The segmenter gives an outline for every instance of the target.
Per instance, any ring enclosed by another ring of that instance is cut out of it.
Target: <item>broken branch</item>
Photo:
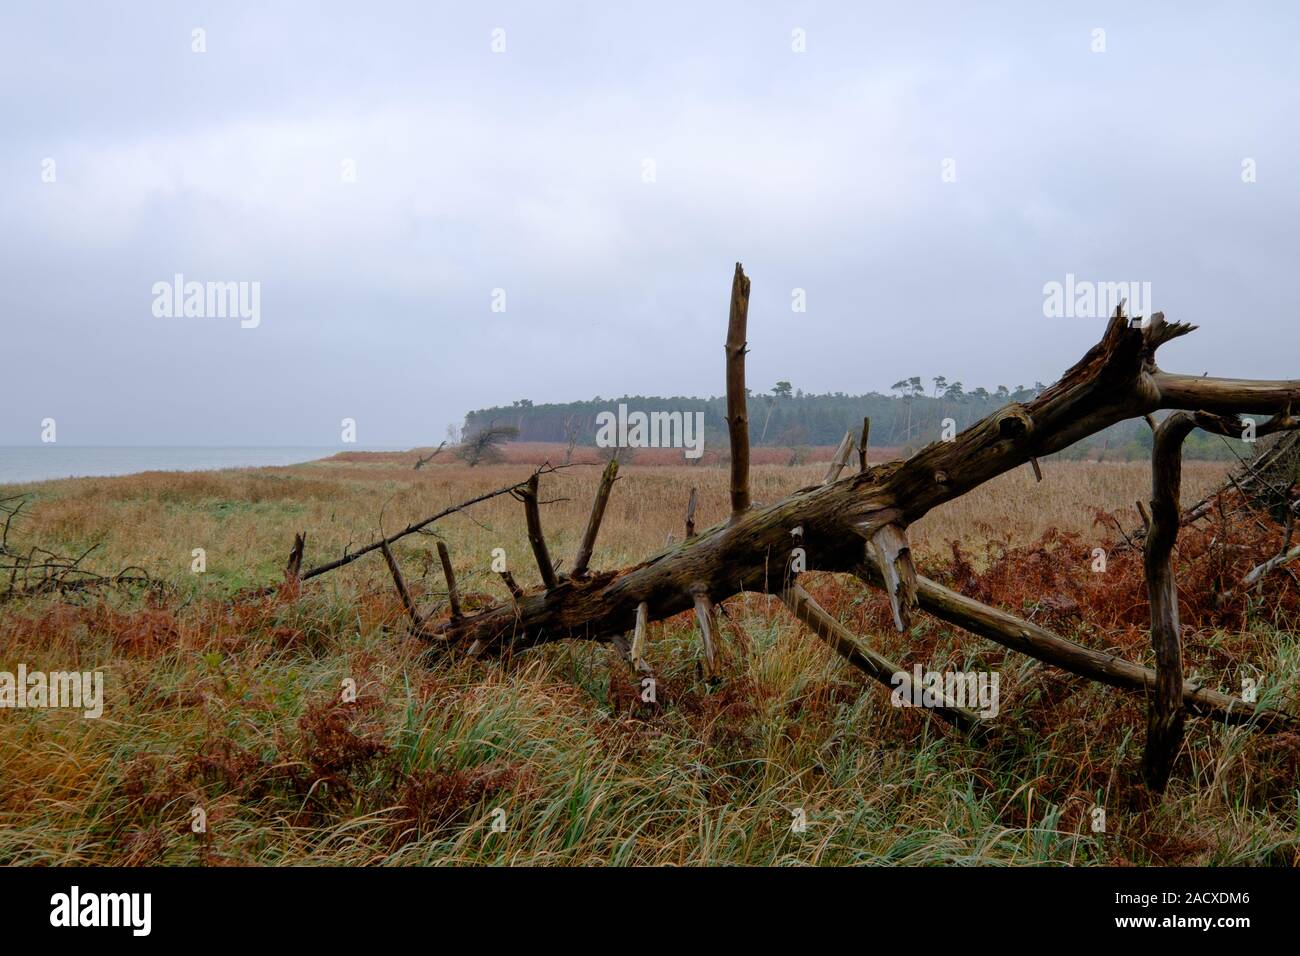
[[[452,564],[447,546],[440,539],[437,543],[437,548],[447,587],[451,618],[456,619],[463,617]]]
[[[1155,671],[1107,653],[1093,650],[1002,610],[978,602],[923,576],[918,576],[917,600],[920,607],[936,617],[1009,648],[1070,672],[1107,685],[1149,694],[1155,690],[1157,678]],[[1231,725],[1254,723],[1260,730],[1295,732],[1300,729],[1300,717],[1279,710],[1267,709],[1203,687],[1193,682],[1185,682],[1182,689],[1183,703],[1189,713],[1211,717]],[[878,567],[869,562],[861,564],[854,570],[858,577],[875,587],[884,587]]]
[[[703,654],[701,663],[702,675],[706,681],[715,681],[719,676],[714,635],[714,606],[707,593],[698,592],[693,595],[694,610],[700,630]]]
[[[578,551],[571,577],[580,578],[586,575],[588,566],[614,481],[618,471],[617,455],[608,462],[602,474],[587,526]]]
[[[399,567],[386,541],[381,541],[381,550],[387,564],[402,603],[410,617],[413,627],[418,630],[422,624],[422,619],[410,595]]]
[[[541,525],[538,498],[539,478],[535,472],[519,494],[525,506],[526,519],[530,543],[546,590],[553,590],[559,585],[554,568],[549,556]]]
[[[803,624],[855,667],[881,684],[892,689],[900,685],[904,687],[910,700],[911,677],[900,667],[866,646],[861,639],[818,605],[816,601],[801,587],[795,583],[780,595],[782,601]],[[943,719],[965,731],[979,726],[980,719],[977,714],[945,698],[942,704],[930,709]]]
[[[842,471],[847,465],[854,446],[851,432],[847,431],[837,447],[822,483],[824,485],[830,485],[837,481]]]

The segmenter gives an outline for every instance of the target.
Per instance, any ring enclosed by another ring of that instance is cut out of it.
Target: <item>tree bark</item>
[[[750,291],[750,280],[744,273],[741,263],[737,262],[732,286],[727,339],[725,344],[726,354],[727,419],[729,433],[731,457],[730,461],[732,522],[738,521],[751,506],[748,479],[750,454],[748,429],[747,398],[745,383],[745,362],[748,306]]]
[[[884,686],[892,688],[904,687],[910,699],[912,682],[909,674],[899,666],[866,646],[864,642],[823,609],[804,589],[797,585],[792,585],[780,596],[783,602],[799,620],[849,662]],[[946,699],[942,704],[931,709],[946,721],[964,730],[973,730],[980,726],[979,715]]]
[[[1195,416],[1179,411],[1168,417],[1155,428],[1152,458],[1152,492],[1149,528],[1144,547],[1144,566],[1150,606],[1150,638],[1156,664],[1157,681],[1148,706],[1147,736],[1142,763],[1144,777],[1149,788],[1160,793],[1165,789],[1174,759],[1183,739],[1182,678],[1182,660],[1177,588],[1172,565],[1172,553],[1179,529],[1179,503],[1181,487],[1181,448],[1186,437],[1196,426]]]
[[[539,475],[534,474],[520,494],[525,507],[527,529],[530,542],[545,588],[550,591],[557,587],[558,581],[546,544],[540,521],[539,498]]]
[[[572,572],[572,577],[581,577],[586,574],[599,529],[618,470],[617,458],[613,457],[607,464],[603,472],[586,529],[577,554]]]

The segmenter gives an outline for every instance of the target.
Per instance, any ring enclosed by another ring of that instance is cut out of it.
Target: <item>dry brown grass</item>
[[[411,466],[415,456],[351,456],[287,468],[79,480],[32,485],[34,515],[17,530],[24,540],[72,553],[99,541],[92,563],[104,572],[135,563],[179,586],[173,598],[29,602],[0,614],[0,668],[105,669],[109,694],[104,720],[86,721],[65,712],[8,712],[0,725],[0,861],[74,863],[943,863],[1294,863],[1300,856],[1294,781],[1300,746],[1194,722],[1169,796],[1153,803],[1136,774],[1142,702],[1107,688],[1085,684],[924,618],[909,635],[894,634],[882,599],[843,577],[810,574],[807,585],[830,611],[903,666],[997,670],[1003,677],[1002,716],[984,746],[953,737],[919,711],[898,709],[761,594],[727,601],[722,687],[711,690],[696,679],[697,640],[688,614],[651,626],[662,708],[646,720],[624,664],[606,647],[559,643],[503,664],[430,659],[409,634],[382,560],[370,556],[288,594],[232,604],[232,590],[278,580],[294,531],[308,531],[308,566],[460,501],[527,476],[530,464]],[[1022,468],[931,514],[914,531],[923,566],[939,575],[965,575],[965,587],[1090,643],[1145,660],[1142,587],[1132,557],[1117,559],[1105,580],[1087,572],[1088,543],[1112,537],[1093,523],[1097,507],[1137,524],[1132,502],[1147,495],[1145,464],[1046,463],[1043,484]],[[1295,696],[1300,688],[1300,647],[1288,632],[1297,596],[1284,579],[1278,601],[1189,602],[1188,667],[1210,686],[1233,691],[1243,674],[1260,674],[1271,693]],[[698,526],[723,519],[728,508],[725,468],[631,464],[620,473],[592,565],[600,569],[637,562],[680,535],[689,487],[699,487]],[[448,541],[470,608],[506,597],[489,565],[493,548],[504,547],[520,583],[537,584],[519,503],[504,496],[434,526]],[[543,479],[543,520],[554,557],[572,558],[599,472],[585,465]],[[432,540],[413,535],[394,549],[420,602],[436,608],[443,589]],[[754,467],[753,497],[764,503],[820,478],[825,465]],[[1215,529],[1185,547],[1185,581],[1201,590],[1236,567],[1218,567]],[[1219,482],[1222,466],[1190,463],[1183,490],[1188,503]],[[210,833],[198,839],[187,829],[192,806],[206,808]],[[807,810],[810,835],[795,838],[789,828],[791,807]],[[1111,831],[1091,834],[1087,809],[1105,805]],[[339,706],[341,679],[356,680],[359,705]],[[978,567],[954,567],[951,540],[962,542]],[[511,829],[494,837],[488,828],[494,808],[506,810]],[[191,549],[207,550],[208,573],[190,574]]]
[[[153,473],[104,479],[78,479],[34,486],[39,499],[31,535],[73,552],[100,541],[90,565],[105,572],[135,563],[164,578],[188,573],[193,548],[205,548],[210,573],[239,585],[274,576],[297,529],[309,532],[307,564],[317,563],[367,542],[382,527],[389,532],[461,501],[528,476],[532,465],[506,463],[469,468],[458,464],[431,465],[413,471],[408,453],[371,453],[362,461],[332,459],[300,466],[207,473]],[[1051,527],[1107,542],[1114,529],[1095,527],[1095,509],[1116,513],[1127,528],[1140,523],[1134,502],[1149,496],[1149,466],[1143,463],[1046,462],[1041,484],[1025,466],[935,510],[913,528],[913,542],[920,554],[946,553],[950,540],[974,547],[991,538],[1033,541]],[[670,534],[680,541],[690,488],[698,487],[697,527],[704,528],[727,517],[728,473],[724,467],[638,465],[623,467],[603,525],[592,567],[614,567],[639,561],[664,547]],[[500,497],[438,524],[437,533],[448,537],[459,570],[487,581],[491,550],[504,546],[521,580],[534,580],[529,564],[520,504]],[[547,477],[543,490],[543,521],[554,556],[572,554],[586,522],[598,472],[594,465],[578,465]],[[756,465],[751,474],[753,500],[768,503],[822,478],[824,464],[794,466]],[[1185,469],[1184,500],[1190,504],[1224,480],[1225,464],[1189,461]],[[408,537],[398,549],[428,559],[430,542]]]

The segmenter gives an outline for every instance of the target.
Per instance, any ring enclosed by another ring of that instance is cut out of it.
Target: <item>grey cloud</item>
[[[866,9],[857,4],[528,4],[432,9],[426,4],[162,4],[6,6],[0,22],[0,262],[9,391],[0,423],[0,443],[33,443],[42,417],[55,416],[67,444],[333,444],[341,417],[356,417],[362,444],[432,443],[469,408],[527,397],[537,402],[629,393],[710,394],[722,391],[722,328],[732,261],[743,260],[752,279],[750,383],[761,389],[782,378],[808,390],[881,391],[902,374],[938,375],[986,386],[1050,380],[1081,355],[1100,330],[1087,320],[1043,318],[1041,286],[1070,272],[1088,279],[1151,281],[1160,308],[1203,329],[1169,348],[1168,365],[1219,374],[1292,376],[1300,338],[1289,295],[1297,216],[1295,15],[1290,5],[1098,5],[1087,12],[1027,2],[988,11],[957,3]],[[151,317],[150,286],[179,272],[193,279],[261,281],[262,324]],[[190,53],[192,27],[207,29],[207,54]],[[507,53],[490,53],[490,30],[506,28]],[[792,28],[807,29],[808,53],[790,52]],[[40,182],[42,158],[57,159],[58,183]],[[1242,158],[1258,161],[1258,183],[1240,182]],[[794,287],[807,289],[808,313],[790,313]],[[1106,29],[1107,53],[1089,52],[1092,28]],[[507,313],[488,310],[495,287],[507,289]],[[943,158],[956,159],[957,182],[939,181]],[[356,160],[357,183],[340,182],[342,160]],[[656,161],[656,183],[641,182],[645,158]]]

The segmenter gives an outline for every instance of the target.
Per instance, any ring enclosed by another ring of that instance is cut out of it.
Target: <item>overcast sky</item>
[[[0,444],[38,443],[42,418],[56,418],[60,444],[334,445],[348,416],[362,445],[432,445],[470,409],[526,397],[538,403],[628,394],[712,395],[724,391],[722,346],[733,262],[741,260],[752,279],[748,384],[760,391],[785,378],[807,391],[884,392],[899,377],[940,375],[989,388],[1052,381],[1100,336],[1100,319],[1043,317],[1043,284],[1056,280],[1149,281],[1157,309],[1203,328],[1161,352],[1168,369],[1269,378],[1300,376],[1300,326],[1293,294],[1300,223],[1300,91],[1295,4],[655,3],[6,3],[0,10],[0,320]],[[189,281],[260,282],[260,319],[155,317],[153,285],[180,273]],[[791,311],[793,289],[805,289],[807,312]],[[505,289],[505,312],[492,312],[493,289]]]

